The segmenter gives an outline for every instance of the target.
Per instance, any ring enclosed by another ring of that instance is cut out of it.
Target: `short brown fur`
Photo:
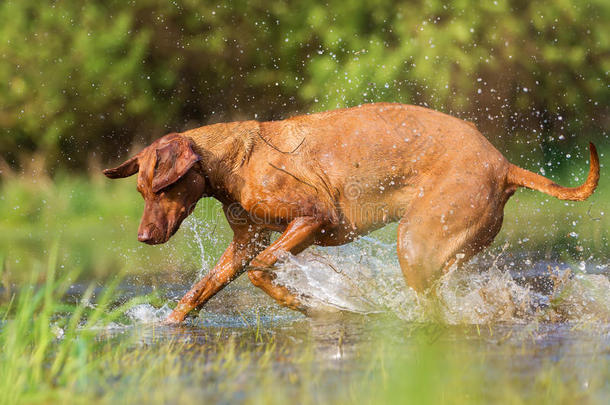
[[[110,178],[126,177],[138,172],[138,189],[146,203],[138,234],[138,239],[149,244],[164,243],[174,234],[200,198],[210,196],[219,200],[234,232],[233,240],[214,268],[185,295],[167,320],[169,324],[182,321],[189,311],[200,307],[234,278],[247,271],[251,281],[283,305],[302,311],[307,310],[289,290],[274,283],[270,270],[281,251],[297,254],[312,244],[325,246],[345,244],[390,222],[398,222],[398,256],[407,284],[418,291],[425,291],[450,265],[462,263],[490,244],[501,228],[504,204],[520,185],[543,192],[561,199],[584,200],[593,193],[599,179],[599,159],[592,143],[589,175],[582,187],[564,188],[541,176],[512,165],[480,133],[473,124],[426,108],[397,104],[379,103],[268,122],[249,121],[210,125],[181,133],[164,136],[118,167],[103,171]],[[281,237],[269,244],[271,231],[282,232]]]

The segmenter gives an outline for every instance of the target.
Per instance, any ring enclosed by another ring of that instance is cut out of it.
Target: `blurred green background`
[[[604,173],[607,167],[610,48],[610,3],[604,0],[582,1],[557,0],[549,1],[399,1],[379,0],[275,1],[77,1],[4,0],[0,7],[0,253],[13,279],[44,261],[45,250],[53,239],[63,238],[64,259],[98,275],[113,273],[118,267],[151,268],[151,257],[189,243],[180,234],[169,247],[139,247],[134,234],[142,204],[131,179],[111,184],[99,176],[99,169],[122,160],[139,147],[164,134],[216,122],[244,119],[278,119],[292,115],[383,100],[428,106],[475,122],[480,129],[510,160],[565,185],[578,185],[586,176],[589,139],[597,143],[601,153],[602,175],[599,192],[584,204],[566,204],[532,192],[520,192],[508,205],[507,219],[500,243],[509,239],[518,250],[559,251],[572,259],[608,257],[608,187]],[[209,202],[195,213],[207,223],[217,216],[217,206]],[[210,255],[217,255],[229,234],[219,219],[219,248],[211,241]],[[182,251],[172,256],[189,258]]]
[[[114,160],[135,142],[146,142],[168,132],[223,120],[280,118],[296,112],[317,111],[375,101],[388,101],[421,104],[476,121],[486,135],[500,147],[512,147],[517,140],[539,143],[583,145],[582,134],[604,140],[608,122],[610,51],[610,7],[607,1],[525,1],[393,1],[383,0],[323,1],[181,1],[149,0],[127,1],[72,1],[8,0],[0,4],[0,123],[2,130],[0,153],[11,167],[20,167],[37,151],[48,168],[86,169],[93,159]]]
[[[515,284],[497,276],[466,294],[470,303],[500,315],[496,324],[447,326],[426,315],[424,324],[369,316],[321,319],[292,318],[269,301],[260,301],[246,279],[187,326],[166,329],[142,317],[161,310],[214,263],[232,236],[216,201],[204,199],[170,242],[154,247],[137,242],[136,232],[143,205],[133,177],[114,182],[101,176],[101,168],[116,164],[158,136],[217,122],[246,119],[266,120],[377,101],[420,104],[472,121],[509,160],[569,187],[582,183],[588,170],[588,141],[597,143],[603,173],[596,194],[583,203],[560,201],[538,192],[519,190],[506,206],[504,227],[486,256],[518,272],[554,265],[608,275],[610,227],[609,141],[610,1],[606,0],[427,0],[224,1],[174,0],[0,0],[0,403],[168,403],[200,401],[227,403],[488,403],[607,403],[609,389],[607,280],[602,276],[573,284],[551,278],[553,289],[547,304],[536,291],[527,294],[537,315],[508,326],[502,314],[523,311],[524,295],[508,289]],[[395,224],[374,233],[375,239],[395,243]],[[126,310],[141,303],[145,313],[132,317]]]

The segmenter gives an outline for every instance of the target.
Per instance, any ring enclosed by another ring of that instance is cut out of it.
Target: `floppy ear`
[[[189,142],[183,138],[176,138],[160,148],[156,149],[156,163],[153,176],[152,187],[153,192],[157,192],[162,189],[174,183],[186,174],[186,173],[201,157],[194,152]]]
[[[103,170],[104,175],[111,179],[128,177],[138,172],[139,168],[138,155],[136,155],[115,168]]]

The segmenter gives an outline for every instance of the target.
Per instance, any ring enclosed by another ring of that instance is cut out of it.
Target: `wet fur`
[[[290,291],[273,283],[273,277],[268,271],[282,250],[296,254],[312,244],[328,246],[347,243],[390,222],[400,221],[398,229],[398,256],[407,284],[418,291],[424,291],[449,266],[462,263],[492,242],[502,225],[504,205],[519,186],[541,191],[561,199],[583,200],[592,194],[599,179],[599,160],[592,144],[589,176],[583,185],[573,188],[562,187],[543,177],[510,164],[471,123],[426,108],[397,104],[379,103],[268,122],[247,121],[211,125],[163,137],[118,167],[104,171],[111,178],[127,177],[139,171],[138,189],[147,203],[139,231],[139,240],[149,243],[163,243],[175,232],[200,198],[210,196],[220,200],[234,233],[234,239],[213,270],[187,293],[169,318],[168,322],[180,322],[189,311],[202,305],[226,284],[247,269],[251,281],[285,306],[307,311]],[[270,231],[283,232],[279,239],[269,244]],[[160,190],[155,185],[168,183],[167,179],[174,179]]]

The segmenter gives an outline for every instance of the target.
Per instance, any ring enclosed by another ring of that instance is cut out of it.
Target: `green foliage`
[[[603,0],[576,1],[502,0],[491,2],[461,1],[408,1],[378,0],[287,2],[243,1],[217,2],[140,0],[136,2],[114,1],[59,1],[9,0],[0,3],[0,99],[0,154],[15,166],[34,150],[45,154],[48,166],[86,167],[92,156],[105,160],[117,158],[117,152],[135,142],[143,142],[167,132],[214,121],[256,117],[262,119],[282,117],[294,111],[321,110],[379,100],[422,104],[477,120],[489,136],[499,138],[505,133],[528,128],[530,138],[553,131],[572,138],[586,127],[598,130],[606,124],[597,120],[608,104],[609,41],[605,25],[610,17],[610,6]]]

